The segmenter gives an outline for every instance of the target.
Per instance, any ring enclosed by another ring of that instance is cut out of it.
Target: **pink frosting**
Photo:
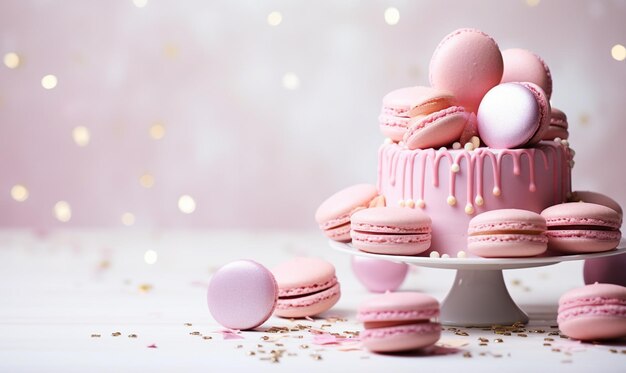
[[[416,210],[422,201],[423,209],[432,219],[432,250],[453,255],[467,247],[467,229],[470,219],[476,214],[491,210],[512,208],[528,210],[537,213],[552,205],[564,202],[570,190],[570,165],[571,155],[568,148],[550,141],[541,143],[535,147],[526,149],[498,149],[481,148],[474,150],[423,149],[410,150],[395,144],[385,144],[379,149],[378,186],[380,193],[384,195],[389,206],[401,201],[413,200]],[[459,172],[453,172],[452,164],[459,165]],[[454,197],[455,205],[448,204],[450,197]]]

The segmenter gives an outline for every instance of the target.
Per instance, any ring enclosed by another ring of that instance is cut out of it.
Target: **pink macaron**
[[[354,247],[362,251],[379,254],[400,255],[416,255],[425,251],[430,247],[431,239],[431,218],[420,210],[396,207],[379,207],[359,211],[352,216],[351,228],[351,236]]]
[[[572,289],[561,296],[559,300],[558,316],[557,320],[559,328],[563,333],[572,338],[587,341],[613,339],[626,337],[626,287],[612,284],[603,284],[597,283],[580,288]]]
[[[336,193],[324,201],[318,208],[315,214],[315,218],[320,228],[326,236],[333,240],[341,242],[350,242],[350,217],[357,211],[373,206],[384,206],[384,197],[379,196],[377,189],[374,185],[366,184],[358,184],[346,188]]]
[[[604,194],[598,192],[588,191],[573,191],[568,199],[568,202],[584,202],[597,204],[605,206],[610,208],[616,211],[620,217],[623,217],[623,210],[619,203],[610,197]]]
[[[478,131],[482,140],[491,148],[513,148],[533,145],[541,141],[550,123],[550,104],[543,90],[533,83],[524,82],[520,83],[504,83],[492,88],[484,97],[477,112],[478,126]]]
[[[567,117],[564,112],[558,109],[553,107],[551,110],[551,115],[549,127],[543,136],[543,140],[547,140],[551,141],[556,138],[565,139],[569,139],[568,124]]]
[[[540,214],[545,218],[548,228],[547,235],[549,239],[548,249],[559,253],[572,254],[590,253],[607,251],[616,248],[621,238],[620,226],[622,221],[620,215],[613,209],[598,204],[582,202],[569,202],[548,207]]]
[[[278,285],[278,300],[275,312],[277,316],[289,318],[300,318],[319,314],[328,310],[337,303],[341,296],[340,286],[335,274],[335,269],[332,264],[320,258],[308,257],[297,257],[280,264],[272,269]]]
[[[213,274],[208,288],[207,299],[209,310],[214,319],[226,328],[243,330],[256,328],[265,322],[271,315],[276,305],[278,293],[278,288],[275,278],[269,270],[257,262],[250,260],[238,260],[225,265]]]
[[[431,59],[429,69],[429,78],[432,87],[449,91],[457,98],[458,104],[464,107],[469,112],[476,112],[484,95],[501,81],[503,70],[503,61],[501,53],[497,44],[490,36],[479,30],[466,28],[457,30],[446,36],[438,45]]]
[[[468,230],[468,251],[477,256],[491,258],[514,257],[527,257],[539,255],[545,252],[547,248],[548,239],[546,235],[546,221],[542,216],[531,211],[516,209],[502,209],[489,211],[478,215],[471,219]]]
[[[469,115],[462,106],[451,106],[428,115],[414,118],[409,122],[408,129],[404,135],[403,140],[408,149],[418,149],[433,148],[448,145],[459,140],[469,120]]]
[[[387,291],[394,291],[398,289],[405,280],[409,267],[405,262],[395,262],[373,258],[358,256],[354,255],[351,260],[352,270],[357,278],[370,292],[377,293],[383,293]]]
[[[395,141],[399,141],[403,139],[404,134],[408,129],[411,118],[427,115],[432,113],[454,105],[455,101],[453,95],[449,92],[423,86],[416,86],[397,89],[384,96],[383,101],[382,111],[379,119],[381,132],[387,137]]]
[[[436,320],[439,314],[439,304],[435,298],[427,295],[415,292],[398,292],[378,295],[368,299],[359,306],[357,319],[364,323],[365,329],[360,335],[363,344],[368,350],[376,352],[397,352],[417,349],[431,346],[439,340],[441,332],[441,326]]]
[[[542,88],[549,101],[552,93],[552,77],[549,68],[543,59],[534,53],[525,49],[513,48],[502,51],[502,55],[504,67],[501,83],[514,82],[530,82],[535,84]]]

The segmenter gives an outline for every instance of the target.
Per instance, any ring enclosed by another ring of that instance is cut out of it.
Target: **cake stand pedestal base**
[[[528,317],[515,303],[507,290],[501,270],[473,270],[461,269],[456,271],[456,275],[453,285],[441,306],[440,321],[443,325],[456,326],[476,326],[511,325],[517,322],[528,323]]]

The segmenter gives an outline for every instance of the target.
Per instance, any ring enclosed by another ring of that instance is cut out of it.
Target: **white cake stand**
[[[415,256],[404,256],[373,254],[360,251],[356,249],[350,244],[329,241],[331,247],[339,251],[353,255],[406,263],[418,266],[443,269],[453,269],[457,271],[453,285],[441,305],[440,322],[445,325],[456,326],[476,326],[511,325],[517,322],[528,323],[528,317],[516,304],[511,297],[505,285],[502,270],[537,267],[551,265],[561,262],[589,259],[626,253],[626,241],[621,241],[617,249],[600,253],[577,255],[536,257],[526,258],[501,258],[496,259],[478,258],[435,258]]]

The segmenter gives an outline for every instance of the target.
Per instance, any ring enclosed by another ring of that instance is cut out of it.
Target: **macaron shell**
[[[600,340],[621,338],[626,336],[626,316],[611,316],[608,315],[604,316],[585,316],[573,318],[569,320],[559,322],[558,325],[562,333],[572,338],[582,340]]]
[[[573,191],[571,197],[567,200],[570,202],[581,202],[592,203],[605,206],[610,208],[616,211],[620,217],[623,217],[623,211],[621,206],[613,199],[601,193],[589,191]]]
[[[556,139],[554,138],[567,139],[569,138],[569,132],[565,129],[561,127],[550,125],[544,134],[542,139],[545,140],[550,141]]]
[[[351,259],[351,267],[355,276],[370,292],[381,293],[388,291],[392,292],[398,289],[405,280],[409,268],[408,264],[401,262],[394,262],[386,260],[358,256],[354,255]]]
[[[455,141],[459,140],[468,121],[468,115],[462,107],[454,106],[439,111],[423,117],[418,117],[411,120],[409,128],[404,135],[404,142],[409,149],[419,149],[432,148],[451,144]]]
[[[587,303],[591,300],[602,298],[609,299],[614,299],[614,303],[626,302],[626,287],[613,284],[598,283],[572,289],[564,293],[559,299],[559,306],[561,311],[564,307],[564,305],[572,304],[576,306],[580,305],[583,302]],[[597,302],[592,302],[595,304],[600,304]]]
[[[431,219],[427,214],[419,210],[407,208],[393,207],[378,207],[359,211],[359,212],[353,215],[351,225],[353,230],[365,232],[372,232],[404,234],[417,233],[429,233],[431,230]]]
[[[351,227],[349,223],[336,227],[327,229],[323,231],[326,236],[332,240],[339,242],[351,242],[350,231]]]
[[[477,256],[489,258],[503,258],[530,257],[542,254],[547,251],[548,238],[544,235],[518,234],[495,234],[491,235],[468,236],[468,251]]]
[[[502,55],[504,67],[501,83],[512,82],[531,82],[541,87],[549,99],[552,93],[552,79],[550,71],[544,60],[532,52],[524,49],[514,48],[502,51]]]
[[[299,318],[316,315],[325,312],[334,306],[340,298],[341,294],[339,282],[332,286],[332,287],[314,294],[304,296],[295,298],[284,299],[280,298],[278,300],[275,313],[278,316],[286,318]]]
[[[390,115],[385,114],[381,114],[379,117],[380,129],[382,134],[386,137],[391,139],[396,142],[402,140],[404,135],[408,128],[410,118],[402,117],[398,117]]]
[[[585,230],[580,228],[579,230],[551,230],[546,233],[548,237],[548,248],[553,251],[568,254],[575,254],[592,253],[608,251],[616,248],[620,242],[621,236],[620,231]]]
[[[280,264],[272,269],[275,278],[279,288],[279,296],[291,296],[305,294],[318,291],[329,287],[336,283],[335,270],[334,266],[330,263],[322,259],[313,257],[296,257]]]
[[[360,334],[363,346],[371,351],[378,352],[395,352],[413,350],[430,346],[434,344],[439,340],[441,332],[441,328],[439,324],[433,323],[419,323],[385,328],[367,329]]]
[[[431,59],[429,79],[432,87],[449,91],[457,98],[459,104],[471,112],[476,111],[484,95],[501,81],[503,70],[503,59],[497,44],[492,38],[483,32],[473,29],[459,29],[446,36],[437,47]]]
[[[455,100],[453,95],[449,91],[441,90],[425,86],[414,86],[397,89],[384,96],[383,101],[383,114],[392,115],[398,117],[413,117],[419,115],[428,114],[454,104]]]
[[[244,330],[255,328],[265,322],[271,315],[276,305],[278,292],[277,284],[271,272],[259,263],[249,260],[239,260],[225,265],[215,272],[210,281],[207,293],[207,301],[210,313],[217,322],[227,328]]]
[[[505,231],[518,231],[541,232],[546,231],[546,221],[541,215],[531,211],[518,209],[500,209],[485,212],[475,216],[470,221],[468,230],[468,234],[483,233],[493,233]]]
[[[346,188],[336,193],[324,201],[318,208],[315,214],[315,219],[322,229],[326,229],[342,225],[348,222],[352,213],[368,206],[369,202],[378,196],[377,188],[373,185],[367,184],[358,184]]]
[[[426,294],[415,292],[396,292],[382,294],[369,298],[360,304],[358,309],[357,320],[364,322],[406,321],[417,320],[428,320],[439,315],[439,302],[434,298]]]
[[[550,125],[551,115],[551,109],[550,102],[545,92],[540,87],[533,83],[529,82],[520,82],[519,84],[526,88],[534,95],[539,107],[540,112],[539,125],[535,133],[528,142],[523,145],[528,146],[534,145],[540,142],[543,138]]]
[[[527,144],[539,132],[542,125],[546,125],[545,119],[541,113],[548,109],[541,106],[547,103],[538,101],[537,95],[525,85],[514,83],[504,83],[493,88],[487,93],[480,104],[477,115],[478,125],[478,130],[480,137],[489,147],[511,149]]]
[[[568,226],[595,226],[613,229],[620,229],[622,220],[618,212],[611,208],[599,204],[583,202],[569,202],[552,206],[545,209],[541,214],[546,220],[548,227],[564,227],[566,230]]]
[[[378,254],[395,255],[417,255],[423,253],[430,247],[431,241],[431,233],[400,235],[386,234],[362,233],[351,230],[352,245],[361,251]]]

